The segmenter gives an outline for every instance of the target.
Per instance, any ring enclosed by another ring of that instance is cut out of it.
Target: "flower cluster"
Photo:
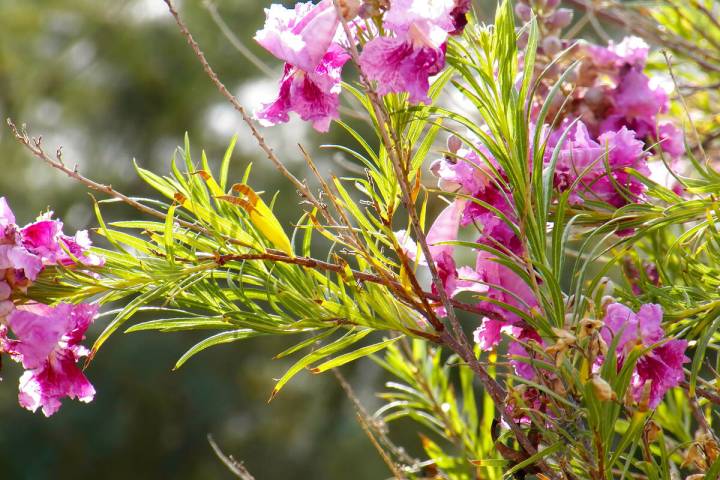
[[[655,408],[669,389],[679,385],[684,378],[683,364],[691,360],[685,356],[688,341],[676,339],[666,339],[664,330],[661,325],[663,313],[659,305],[649,304],[643,305],[636,313],[624,305],[612,302],[607,308],[601,335],[607,345],[611,345],[617,336],[616,350],[608,353],[618,356],[618,369],[621,368],[630,351],[638,347],[648,351],[641,356],[634,369],[629,392],[635,402],[646,404],[650,408]]]
[[[64,397],[76,398],[86,403],[93,399],[95,390],[77,365],[78,360],[87,353],[87,349],[80,344],[88,327],[97,314],[97,306],[84,304],[76,305],[62,303],[55,306],[33,303],[15,304],[19,298],[37,278],[46,266],[55,265],[71,266],[78,264],[86,266],[101,266],[104,259],[88,251],[91,244],[86,231],[77,232],[72,238],[62,233],[62,222],[52,219],[50,214],[44,215],[25,227],[19,227],[5,198],[0,196],[0,353],[6,353],[26,369],[19,382],[19,401],[22,406],[32,411],[42,408],[44,414],[48,417],[58,410]]]
[[[350,59],[347,48],[356,48],[360,38],[373,34],[374,38],[364,42],[359,59],[360,67],[364,76],[377,84],[377,94],[408,93],[411,103],[428,102],[429,78],[439,73],[445,67],[445,50],[448,36],[460,34],[465,26],[470,4],[469,0],[394,0],[388,4],[384,2],[367,2],[362,4],[357,0],[340,1],[340,16],[332,0],[323,0],[317,4],[310,2],[296,4],[292,10],[276,4],[266,10],[265,26],[254,36],[257,42],[285,64],[279,94],[273,102],[264,105],[255,115],[265,125],[274,125],[289,121],[289,112],[296,112],[303,120],[311,121],[315,130],[326,132],[332,120],[339,118],[339,96],[341,89],[341,75],[344,64]],[[382,24],[383,35],[360,27],[360,20],[373,18]],[[342,22],[353,28],[355,37],[347,38]]]
[[[629,168],[643,175],[651,174],[646,162],[651,152],[662,153],[673,163],[684,154],[684,138],[679,128],[669,120],[661,120],[660,115],[668,111],[669,99],[664,88],[644,73],[650,47],[638,37],[628,37],[619,43],[611,43],[606,47],[581,42],[572,51],[568,60],[580,60],[571,92],[565,96],[560,94],[554,100],[549,118],[555,118],[559,127],[548,136],[545,161],[549,161],[564,132],[568,135],[561,147],[556,172],[556,185],[561,191],[575,185],[570,197],[571,203],[578,204],[586,200],[603,202],[617,208],[640,200],[645,189],[641,182],[628,173]],[[536,105],[536,113],[540,110],[541,98]]]
[[[522,20],[530,20],[534,5],[543,38],[540,43],[538,67],[549,66],[530,106],[531,130],[538,124],[543,105],[550,109],[543,129],[542,162],[547,166],[555,158],[554,187],[559,192],[567,192],[569,204],[577,207],[599,205],[611,210],[643,201],[646,186],[636,175],[649,176],[648,158],[662,152],[674,161],[684,154],[683,134],[673,123],[660,119],[668,109],[668,93],[644,73],[649,51],[648,45],[633,36],[605,47],[580,42],[560,61],[554,57],[570,44],[560,39],[561,31],[571,23],[572,11],[559,8],[560,1],[519,2],[516,11]],[[364,78],[372,82],[378,94],[405,93],[410,103],[429,103],[430,78],[444,69],[448,37],[462,33],[470,3],[466,0],[436,0],[344,1],[336,8],[331,0],[322,0],[319,4],[303,3],[290,10],[277,4],[268,9],[265,27],[256,34],[256,41],[286,64],[278,98],[255,114],[266,125],[286,122],[291,111],[312,122],[316,130],[327,131],[332,120],[338,118],[341,70],[350,57],[348,50],[359,50],[358,65]],[[475,332],[475,341],[483,351],[498,347],[504,334],[511,339],[508,349],[517,374],[529,380],[541,375],[527,358],[547,343],[530,324],[540,310],[536,287],[542,279],[511,263],[526,256],[510,182],[501,165],[480,142],[468,144],[451,135],[445,155],[430,166],[442,190],[454,194],[454,199],[438,216],[426,234],[432,258],[426,259],[407,232],[396,232],[396,240],[406,256],[421,266],[433,262],[446,293],[451,297],[470,291],[486,314]],[[681,381],[686,342],[664,339],[659,306],[646,305],[636,314],[621,304],[612,304],[594,338],[600,365],[615,335],[623,335],[615,353],[620,366],[636,343],[646,348],[634,370],[631,391],[633,400],[655,407],[666,391]],[[472,226],[479,233],[475,240],[479,246],[474,267],[455,265],[453,241],[457,240],[460,229]],[[548,104],[549,82],[558,82],[558,69],[580,60],[571,88],[563,90]],[[565,350],[574,344],[574,334],[558,329],[563,337],[547,349]],[[443,307],[437,306],[436,314],[447,315]],[[531,169],[534,160],[530,155],[526,165]]]

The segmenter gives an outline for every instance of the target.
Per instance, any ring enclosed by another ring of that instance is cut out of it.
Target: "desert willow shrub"
[[[714,170],[719,126],[707,86],[720,77],[720,32],[717,3],[696,1],[685,7],[671,2],[653,9],[613,5],[602,14],[620,24],[635,15],[634,36],[604,44],[574,39],[573,13],[552,0],[498,4],[493,24],[478,24],[465,0],[322,1],[318,4],[272,5],[256,41],[285,64],[277,97],[259,107],[254,117],[266,126],[285,122],[295,114],[323,133],[333,125],[349,132],[350,144],[331,146],[363,166],[362,176],[322,177],[307,151],[300,150],[316,177],[317,190],[290,174],[265,141],[250,116],[221,83],[169,0],[170,11],[210,78],[239,111],[263,151],[299,192],[298,220],[288,229],[273,214],[275,197],[253,191],[251,168],[231,173],[232,141],[216,172],[204,154],[193,160],[189,140],[173,159],[170,174],[162,176],[136,165],[137,174],[158,192],[156,198],[132,198],[85,177],[45,151],[41,141],[9,122],[14,134],[34,155],[88,186],[136,209],[128,221],[104,222],[102,200],[96,203],[98,231],[110,248],[92,248],[85,234],[70,238],[48,214],[24,228],[18,227],[6,202],[0,200],[2,350],[28,370],[20,379],[20,405],[52,415],[66,396],[90,402],[95,391],[76,363],[83,354],[92,359],[114,332],[203,330],[213,332],[178,358],[176,369],[207,347],[265,335],[293,336],[293,346],[273,356],[298,358],[268,391],[271,399],[301,370],[322,373],[368,356],[393,376],[379,396],[386,403],[372,416],[356,403],[361,422],[395,478],[521,479],[718,478],[720,446],[713,428],[718,410],[718,329],[720,325],[720,235],[717,228],[720,175]],[[425,458],[415,458],[393,443],[386,427],[404,416],[417,422]],[[109,320],[89,351],[80,344],[100,305],[121,305],[103,315]],[[366,136],[341,116],[340,101],[348,101],[372,127]],[[673,71],[641,36],[676,53]],[[589,3],[575,2],[582,21],[599,22]],[[153,311],[157,318],[133,324],[139,311]]]

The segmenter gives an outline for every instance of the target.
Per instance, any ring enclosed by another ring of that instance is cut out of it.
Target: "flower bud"
[[[561,8],[556,11],[552,14],[546,19],[546,24],[550,29],[554,30],[558,30],[562,29],[566,27],[571,23],[573,16],[573,11],[565,8]]]
[[[562,46],[561,42],[557,36],[552,35],[543,39],[542,44],[543,52],[547,55],[551,57],[555,56],[557,53],[561,51]]]
[[[519,19],[525,22],[529,22],[532,17],[532,11],[530,7],[526,4],[518,3],[515,8],[515,12]]]
[[[593,392],[597,399],[601,401],[616,400],[617,396],[609,384],[609,383],[596,374],[593,375],[590,381]]]
[[[447,147],[450,152],[455,153],[462,147],[462,141],[457,136],[453,135],[452,135],[448,138],[447,143]]]

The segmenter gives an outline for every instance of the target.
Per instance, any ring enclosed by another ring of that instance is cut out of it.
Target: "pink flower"
[[[629,36],[624,38],[618,45],[611,40],[607,48],[595,45],[586,45],[588,60],[603,68],[612,70],[621,68],[626,65],[642,70],[646,64],[649,51],[649,46],[643,39],[633,36]]]
[[[97,314],[97,306],[84,304],[74,305],[61,303],[55,307],[37,304],[18,308],[8,318],[8,324],[16,339],[4,340],[4,348],[14,359],[22,364],[26,371],[20,378],[19,402],[24,407],[34,412],[41,407],[45,416],[50,416],[58,410],[64,397],[75,398],[83,402],[89,402],[94,398],[95,390],[77,365],[77,361],[89,351],[79,343],[84,339],[84,333]]]
[[[489,168],[484,166],[483,161],[475,150],[463,147],[457,137],[451,137],[448,147],[451,154],[443,158],[434,161],[430,167],[431,172],[439,179],[438,188],[450,192],[458,192],[471,195],[487,187],[491,184],[492,173]],[[489,157],[489,153],[483,146],[479,148]]]
[[[395,36],[376,37],[365,45],[360,57],[360,67],[369,80],[376,81],[378,94],[399,93],[407,92],[411,103],[431,103],[428,93],[429,87],[429,78],[440,72],[445,66],[445,43],[449,34],[465,27],[458,24],[464,17],[463,9],[469,6],[461,2],[456,4],[455,0],[393,0],[384,17],[384,27]]]
[[[669,389],[679,385],[684,378],[683,364],[690,361],[684,354],[687,347],[687,341],[674,339],[668,340],[664,338],[664,331],[661,324],[663,312],[659,305],[649,304],[643,305],[637,313],[618,302],[608,305],[605,320],[605,327],[601,333],[605,342],[610,346],[615,337],[619,335],[616,350],[608,353],[618,355],[618,368],[621,368],[623,362],[632,349],[637,345],[644,348],[653,347],[650,351],[642,355],[636,364],[631,381],[630,390],[635,400],[639,402],[644,400],[646,386],[649,382],[649,393],[648,404],[650,408],[655,408]]]
[[[581,45],[579,52],[583,61],[579,74],[577,96],[567,105],[571,114],[566,121],[582,117],[593,139],[604,133],[619,131],[624,127],[635,132],[636,138],[642,140],[648,149],[662,140],[665,152],[674,160],[683,154],[682,132],[669,122],[661,122],[658,117],[668,110],[669,99],[666,91],[643,72],[648,59],[649,47],[642,39],[635,37],[628,37],[618,44],[611,42],[607,47],[585,44]]]
[[[4,319],[8,315],[14,310],[14,303],[9,299],[12,293],[12,289],[9,284],[5,281],[0,281],[0,320]],[[0,343],[0,353],[2,350],[2,346]]]
[[[315,6],[312,2],[302,3],[297,3],[292,10],[278,4],[273,4],[269,9],[265,9],[266,17],[264,28],[258,31],[254,39],[276,57],[301,70],[308,72],[314,71],[328,51],[337,33],[340,23],[332,0],[323,0]]]
[[[617,88],[613,93],[613,98],[615,105],[615,112],[631,120],[642,120],[654,126],[654,119],[657,114],[667,111],[668,95],[662,88],[650,85],[650,80],[643,72],[631,69],[621,75]]]
[[[9,206],[5,197],[0,197],[0,229],[4,229],[15,224],[15,218],[13,213]]]
[[[23,247],[18,245],[0,245],[0,270],[15,270],[20,271],[21,275],[32,281],[36,279],[43,268],[42,259],[38,256],[33,254]]]
[[[447,206],[437,217],[428,231],[426,239],[430,250],[431,255],[434,259],[444,253],[452,255],[455,246],[449,245],[441,245],[441,242],[457,241],[460,220],[465,204],[465,200],[457,199]]]
[[[78,231],[73,238],[63,234],[63,223],[58,220],[52,220],[49,214],[28,225],[20,230],[21,241],[24,248],[41,259],[43,265],[71,265],[79,262],[88,266],[100,266],[104,265],[104,259],[96,255],[89,253],[92,244],[86,231]]]
[[[499,318],[484,318],[480,327],[474,331],[474,339],[483,350],[491,349],[501,341],[503,332],[513,332],[505,329],[515,326],[526,327],[525,323],[519,315],[510,309],[514,309],[528,313],[539,304],[529,285],[519,276],[509,268],[497,262],[491,254],[481,251],[477,257],[476,270],[481,280],[489,288],[485,295],[490,299],[480,303],[480,306],[492,312],[496,313]],[[505,305],[512,308],[506,309]]]
[[[527,344],[531,342],[535,342],[541,345],[545,344],[537,332],[531,328],[527,327],[523,328],[514,327],[511,329],[513,340],[511,340],[508,346],[508,354],[515,357],[524,358],[530,358],[530,354],[523,344]],[[517,375],[527,380],[534,380],[537,376],[536,371],[531,363],[516,358],[509,361],[513,366]]]
[[[623,127],[618,131],[610,131],[603,134],[596,141],[591,138],[585,125],[581,122],[577,122],[568,134],[560,150],[555,171],[555,186],[561,191],[571,188],[574,182],[579,179],[569,198],[571,204],[581,204],[584,200],[605,202],[617,208],[639,199],[645,190],[644,184],[627,172],[626,168],[631,168],[649,177],[650,173],[647,163],[647,154],[644,150],[644,143],[635,137],[635,132]],[[551,137],[546,150],[546,162],[550,162],[557,140]],[[557,136],[559,131],[552,135]]]
[[[472,0],[456,0],[454,3],[454,7],[450,13],[454,29],[448,33],[452,35],[461,35],[468,22],[467,15],[472,6]]]
[[[665,122],[661,122],[658,128],[658,132],[657,139],[663,152],[673,158],[677,158],[683,155],[685,151],[684,134],[674,123],[667,121]]]
[[[417,47],[410,41],[403,38],[377,37],[366,44],[360,56],[360,66],[368,79],[377,82],[377,92],[382,95],[390,93],[397,93],[408,92],[410,103],[431,103],[428,93],[429,87],[429,78],[441,71],[445,64],[445,55],[444,48],[436,48],[425,46]]]
[[[22,243],[25,248],[42,258],[45,264],[56,263],[55,261],[58,251],[62,251],[58,243],[58,238],[62,231],[62,223],[58,221],[47,219],[42,219],[34,223],[28,225],[21,230]]]
[[[339,96],[341,89],[341,82],[340,77],[342,68],[350,56],[337,45],[332,45],[317,66],[312,70],[308,72],[286,63],[284,73],[280,83],[280,91],[276,100],[263,106],[255,115],[265,126],[275,125],[289,121],[289,112],[295,112],[304,120],[312,122],[315,129],[322,132],[328,131],[331,121],[338,118]]]
[[[392,0],[390,4],[390,8],[384,16],[384,25],[391,30],[399,37],[407,38],[417,47],[423,46],[438,49],[446,40],[449,32],[453,31],[457,28],[452,14],[456,7],[455,0]]]
[[[457,145],[454,139],[450,152],[454,155],[434,161],[430,168],[432,173],[439,177],[439,188],[448,191],[456,191],[472,196],[485,204],[467,201],[461,222],[462,227],[475,223],[482,228],[482,234],[478,241],[496,248],[500,246],[516,253],[521,251],[522,245],[508,221],[515,222],[516,218],[511,202],[512,196],[509,192],[505,192],[495,174],[485,162],[489,161],[497,172],[502,176],[505,174],[484,146],[477,149],[484,153],[486,159],[481,159],[477,151]],[[496,211],[505,215],[507,221],[501,218]]]

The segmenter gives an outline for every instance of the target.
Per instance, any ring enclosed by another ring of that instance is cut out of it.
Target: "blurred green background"
[[[194,334],[140,334],[114,336],[86,372],[99,393],[90,405],[66,400],[60,412],[50,419],[21,409],[17,403],[18,365],[4,360],[0,390],[0,477],[16,479],[184,479],[233,478],[214,455],[205,437],[210,432],[225,452],[243,460],[258,479],[363,479],[388,477],[386,469],[356,422],[350,405],[332,376],[299,375],[271,405],[266,403],[274,382],[290,365],[269,359],[287,346],[281,339],[263,339],[218,347],[204,352],[177,372],[169,371],[178,357],[201,337]],[[297,195],[260,155],[239,118],[210,84],[160,0],[0,0],[0,117],[27,124],[33,135],[42,134],[48,152],[62,144],[66,163],[77,164],[83,174],[135,196],[148,193],[133,173],[132,160],[161,173],[167,172],[171,156],[187,130],[197,157],[203,147],[216,164],[234,133],[239,135],[232,172],[239,176],[250,161],[254,162],[253,187],[269,192],[280,191],[279,213],[288,227],[297,214]],[[269,63],[275,74],[271,79],[243,58],[222,34],[201,0],[186,0],[177,4],[219,75],[249,109],[273,98],[281,65],[254,47],[251,37],[263,23],[262,3],[249,0],[217,0],[216,7],[235,34]],[[44,165],[16,143],[3,123],[0,133],[0,195],[8,199],[22,225],[49,207],[66,223],[66,232],[95,225],[90,199],[85,188]],[[301,122],[266,131],[278,153],[300,176],[306,173],[295,144],[304,142],[326,167],[340,173],[343,169],[329,160],[332,153],[318,151],[317,144],[332,143],[337,131],[321,139]],[[376,404],[372,393],[380,382],[379,371],[370,361],[345,370],[369,408]],[[115,218],[136,218],[134,211],[120,208],[109,212]],[[101,320],[88,334],[90,342],[107,320]]]

